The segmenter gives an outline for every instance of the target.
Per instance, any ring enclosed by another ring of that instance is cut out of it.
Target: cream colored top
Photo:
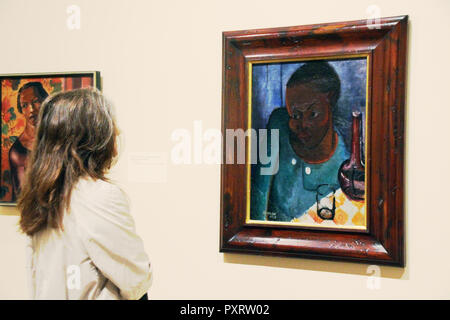
[[[151,285],[152,273],[148,257],[144,250],[143,243],[135,231],[134,221],[130,213],[129,204],[125,194],[118,186],[101,180],[81,179],[72,191],[72,195],[69,214],[65,214],[63,222],[64,230],[48,228],[37,233],[29,238],[29,244],[27,248],[29,281],[32,299],[139,299],[145,294]]]

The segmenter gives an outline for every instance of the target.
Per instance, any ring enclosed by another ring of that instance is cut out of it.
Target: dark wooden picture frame
[[[404,235],[404,130],[406,61],[408,16],[382,18],[377,21],[364,20],[293,27],[223,32],[223,73],[222,128],[223,138],[227,129],[249,129],[248,95],[249,89],[249,63],[257,61],[284,60],[367,54],[369,58],[367,115],[366,180],[367,229],[364,233],[348,230],[342,231],[273,225],[251,225],[246,221],[249,199],[249,164],[226,164],[226,143],[223,144],[221,175],[221,219],[220,252],[229,252],[332,259],[405,266]],[[246,149],[248,153],[249,144],[246,138]]]
[[[101,90],[101,77],[99,71],[76,71],[72,72],[53,72],[13,74],[0,74],[0,104],[2,111],[1,125],[2,129],[2,138],[0,141],[0,168],[0,206],[16,206],[16,197],[13,191],[13,175],[8,157],[17,140],[20,140],[20,132],[19,136],[9,134],[10,129],[17,129],[18,125],[11,125],[11,123],[21,121],[26,124],[28,122],[18,107],[18,96],[21,88],[26,88],[26,84],[31,86],[35,93],[40,90],[46,92],[38,94],[43,97],[38,100],[43,100],[45,96],[61,91],[87,87],[94,87]],[[21,157],[26,158],[26,152],[30,151],[22,146],[23,153]]]

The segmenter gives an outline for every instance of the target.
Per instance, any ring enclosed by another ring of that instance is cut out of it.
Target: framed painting
[[[377,21],[365,20],[281,28],[223,32],[223,74],[222,127],[224,139],[221,175],[221,228],[220,251],[335,259],[404,266],[404,227],[403,223],[404,117],[407,29],[407,16],[381,18]]]
[[[0,205],[15,205],[26,166],[26,160],[30,150],[35,132],[35,127],[40,106],[47,96],[57,92],[80,88],[93,87],[100,89],[100,73],[96,71],[88,72],[46,73],[22,74],[8,74],[0,75],[1,132],[0,148],[1,152],[0,163]]]

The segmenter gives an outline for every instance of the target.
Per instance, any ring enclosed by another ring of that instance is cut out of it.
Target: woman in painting
[[[31,149],[34,140],[37,118],[41,104],[47,98],[48,94],[40,82],[29,82],[22,86],[19,90],[17,98],[17,108],[19,112],[24,115],[25,121],[25,128],[21,135],[14,142],[9,151],[9,157],[12,186],[12,202],[16,201],[17,195],[19,194],[24,175],[26,164],[26,160]]]
[[[342,162],[349,158],[349,153],[345,146],[343,137],[335,130],[333,118],[340,93],[340,80],[335,70],[326,61],[314,61],[306,63],[294,72],[286,84],[286,108],[275,109],[271,114],[268,122],[267,129],[279,129],[279,152],[278,159],[279,169],[275,175],[259,175],[260,170],[256,170],[257,174],[252,174],[251,204],[251,219],[256,220],[290,221],[303,215],[310,207],[324,196],[334,192],[339,188],[338,171]],[[332,206],[322,213],[322,218],[332,217]],[[268,143],[276,143],[269,140]]]
[[[150,264],[141,239],[136,233],[127,198],[121,189],[105,177],[117,154],[117,129],[111,108],[99,91],[95,89],[78,89],[59,93],[48,98],[41,107],[38,119],[37,132],[27,166],[24,183],[18,201],[18,208],[21,214],[20,227],[29,237],[29,273],[33,299],[138,299],[145,296],[152,279]]]

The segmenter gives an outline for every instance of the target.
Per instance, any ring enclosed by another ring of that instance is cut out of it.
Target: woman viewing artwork
[[[27,163],[25,174],[17,204],[21,214],[20,227],[29,237],[28,255],[29,261],[28,272],[33,299],[139,299],[145,297],[152,280],[151,267],[141,239],[137,234],[127,198],[123,191],[105,176],[117,157],[117,142],[118,130],[111,106],[97,89],[88,88],[61,92],[49,96],[40,106],[37,122],[36,134]]]

